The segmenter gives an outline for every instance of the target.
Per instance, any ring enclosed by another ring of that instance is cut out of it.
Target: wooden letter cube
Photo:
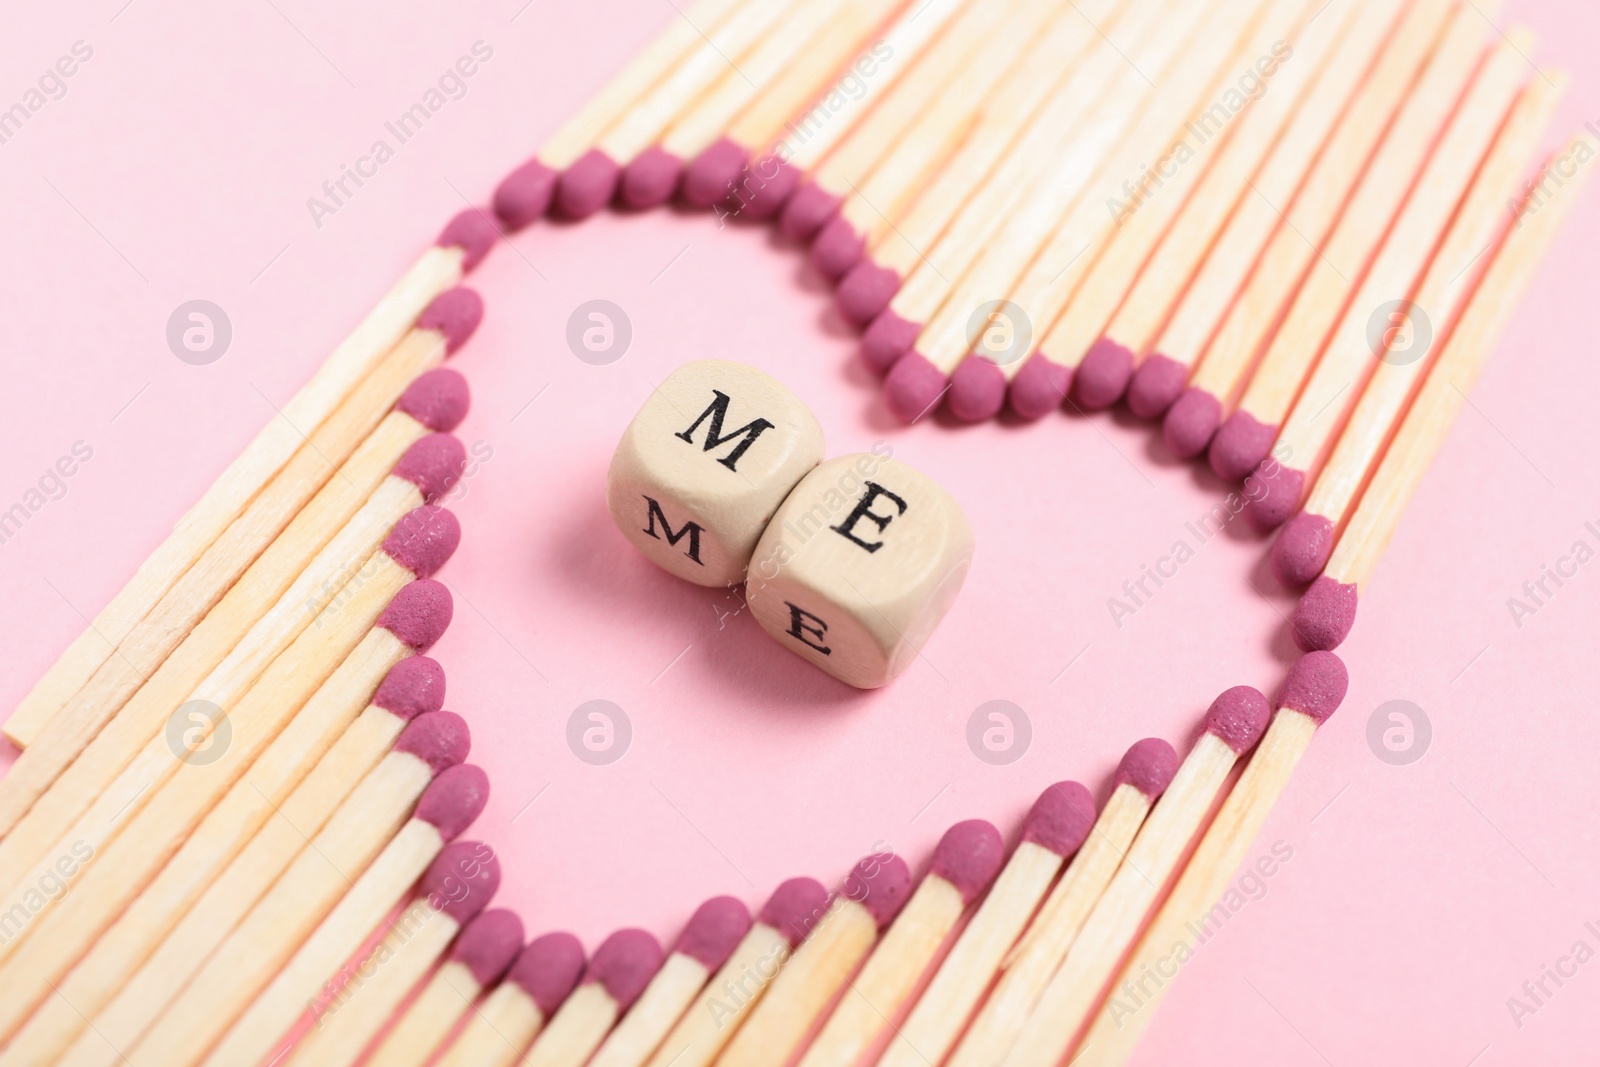
[[[747,579],[747,600],[761,626],[783,645],[840,680],[858,688],[882,687],[912,663],[954,600],[970,566],[974,545],[971,528],[955,499],[929,478],[892,458],[864,452],[825,462],[805,477],[784,502],[756,548]]]
[[[773,378],[751,367],[724,361],[698,361],[681,366],[654,391],[626,430],[614,454],[607,480],[608,505],[615,523],[632,544],[663,569],[697,584],[716,587],[742,582],[753,551],[771,517],[798,482],[823,459],[824,446],[820,425],[807,407]]]

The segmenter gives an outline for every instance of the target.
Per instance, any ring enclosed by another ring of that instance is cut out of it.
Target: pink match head
[[[1264,424],[1245,411],[1241,409],[1235,411],[1220,427],[1211,441],[1208,457],[1211,468],[1219,477],[1231,482],[1243,481],[1267,457],[1277,434],[1276,426]]]
[[[951,827],[940,840],[930,864],[930,873],[939,876],[953,886],[968,905],[986,889],[997,873],[1004,858],[1005,846],[999,831],[986,820],[977,819],[964,821]]]
[[[797,242],[809,242],[836,215],[842,203],[842,198],[827,192],[813,182],[800,187],[789,197],[779,222],[779,229],[787,237]]]
[[[681,196],[685,202],[696,208],[707,209],[726,200],[734,192],[748,161],[748,151],[737,143],[723,136],[701,152],[689,165],[684,172],[681,188]]]
[[[617,199],[623,206],[635,210],[644,210],[658,207],[668,202],[676,192],[684,171],[683,159],[653,144],[623,169]]]
[[[1278,702],[1279,708],[1289,708],[1307,715],[1319,724],[1324,722],[1340,707],[1348,688],[1348,672],[1340,657],[1330,651],[1311,651],[1299,659],[1291,668]]]
[[[481,296],[473,289],[463,286],[458,286],[439,294],[424,310],[417,321],[416,328],[436,331],[444,335],[447,355],[456,352],[470,337],[481,323],[484,311],[484,303]]]
[[[435,242],[440,247],[460,247],[464,253],[462,268],[464,272],[470,272],[484,259],[498,238],[499,232],[492,219],[479,208],[466,208],[454,216],[441,232]]]
[[[698,961],[711,972],[720,968],[749,929],[752,921],[748,909],[742,901],[730,896],[719,896],[706,901],[696,910],[679,938],[675,951]]]
[[[1008,392],[1009,405],[1013,413],[1025,420],[1036,420],[1061,407],[1070,389],[1074,370],[1056,363],[1036,351],[1027,358],[1010,384]]]
[[[440,664],[427,656],[415,655],[402,660],[391,668],[371,700],[371,704],[381,708],[403,721],[408,723],[422,715],[437,712],[442,708],[446,685],[445,675]]]
[[[835,217],[820,230],[813,243],[809,255],[809,261],[821,276],[831,283],[837,283],[855,266],[860,262],[865,251],[865,236],[843,217]]]
[[[1190,459],[1200,455],[1211,442],[1220,422],[1221,403],[1210,391],[1197,387],[1191,387],[1184,392],[1167,411],[1163,424],[1163,437],[1171,451],[1179,458]]]
[[[465,448],[453,434],[434,432],[415,441],[392,470],[393,475],[414,484],[420,492],[425,502],[432,502],[450,490],[465,468],[466,458]]]
[[[1204,721],[1204,731],[1223,741],[1238,755],[1243,755],[1253,748],[1269,724],[1272,708],[1266,697],[1251,686],[1237,686],[1224,691],[1210,706]]]
[[[826,889],[816,880],[806,877],[788,879],[776,889],[761,911],[758,921],[777,931],[786,938],[792,949],[805,939],[827,911],[829,895]]]
[[[619,184],[621,167],[599,149],[592,149],[566,169],[558,181],[555,196],[555,208],[568,219],[581,219],[589,217],[611,202]]]
[[[865,908],[881,930],[890,924],[909,898],[912,882],[910,871],[903,859],[896,855],[885,855],[874,853],[858,862],[846,879],[841,891],[844,896]]]
[[[1128,388],[1127,400],[1130,410],[1140,418],[1153,420],[1163,417],[1184,390],[1189,376],[1189,367],[1168,357],[1153,353],[1147,357],[1134,373]]]
[[[783,211],[799,184],[802,176],[799,169],[776,154],[769,154],[754,162],[750,167],[751,179],[744,182],[737,194],[741,216],[752,221],[764,221],[777,216]]]
[[[469,754],[471,746],[470,728],[462,717],[450,711],[424,712],[409,723],[401,733],[393,746],[395,751],[406,753],[423,761],[436,776],[451,768],[462,764]]]
[[[519,917],[509,909],[500,908],[484,911],[469,922],[457,937],[449,957],[468,969],[480,989],[490,987],[503,976],[521,948],[524,935],[524,927]]]
[[[664,954],[656,938],[644,930],[631,928],[615,931],[598,947],[590,961],[584,976],[584,982],[598,982],[617,1004],[619,1012],[625,1012],[642,993],[663,962]]]
[[[1352,629],[1357,611],[1358,593],[1356,585],[1339,582],[1323,574],[1315,580],[1303,595],[1291,618],[1291,630],[1296,644],[1304,651],[1329,651],[1341,645]]]
[[[437,368],[421,375],[411,383],[395,405],[396,409],[410,416],[423,426],[434,432],[448,432],[456,428],[465,417],[470,407],[470,390],[464,376],[450,368]]]
[[[858,328],[867,326],[885,310],[902,285],[900,274],[893,269],[880,266],[868,260],[862,260],[850,269],[839,282],[835,292],[835,303],[842,316]]]
[[[1270,532],[1289,518],[1299,506],[1303,496],[1306,480],[1304,472],[1268,459],[1246,479],[1244,489],[1248,499],[1243,512],[1253,528],[1262,533]]]
[[[418,801],[413,817],[433,825],[444,841],[451,841],[468,828],[483,811],[489,798],[490,786],[487,774],[479,767],[468,764],[459,764],[446,769],[437,776]]]
[[[394,596],[378,619],[377,626],[387,630],[409,647],[418,651],[425,651],[433,646],[447,628],[453,617],[453,600],[447,586],[430,579],[420,579],[410,583]]]
[[[1093,797],[1085,786],[1072,780],[1052,784],[1038,798],[1024,821],[1022,838],[1065,858],[1075,854],[1089,834],[1096,818],[1096,810]]]
[[[1159,738],[1146,738],[1135,743],[1125,754],[1114,776],[1114,786],[1132,785],[1152,801],[1156,800],[1166,788],[1176,773],[1179,761],[1177,754],[1169,743]]]
[[[455,842],[445,847],[421,877],[417,895],[426,897],[434,908],[463,925],[476,916],[487,906],[499,888],[502,876],[500,864],[492,849],[482,842]]]
[[[505,979],[521,988],[537,1006],[542,1016],[548,1021],[575,987],[585,966],[585,955],[581,944],[574,935],[564,932],[544,934],[529,943],[517,957]]]
[[[382,546],[386,554],[421,578],[431,577],[451,556],[459,545],[460,529],[458,521],[451,512],[441,507],[426,505],[410,512],[397,523]]]
[[[1079,405],[1086,410],[1095,411],[1107,409],[1121,399],[1129,384],[1134,369],[1135,355],[1129,348],[1107,337],[1102,337],[1092,345],[1074,376],[1075,393]]]
[[[1334,528],[1332,522],[1323,516],[1303,511],[1294,516],[1281,530],[1273,547],[1271,557],[1272,570],[1280,582],[1291,587],[1307,585],[1319,575],[1331,555],[1334,545]]]
[[[889,411],[904,423],[911,423],[931,411],[942,398],[949,386],[949,378],[921,354],[913,350],[898,360],[885,378],[884,387],[884,398]]]
[[[902,317],[892,308],[887,308],[872,321],[863,334],[861,345],[861,355],[867,366],[881,376],[887,375],[891,369],[914,345],[921,333],[921,324],[912,323]]]
[[[970,353],[958,366],[951,378],[947,407],[956,418],[969,423],[984,421],[998,415],[1006,400],[1007,384],[1001,368],[987,357]]]
[[[518,232],[545,215],[551,205],[560,175],[534,157],[514,170],[503,179],[495,191],[492,205],[495,215],[509,232]]]

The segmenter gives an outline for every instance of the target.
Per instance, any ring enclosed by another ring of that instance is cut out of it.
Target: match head
[[[447,682],[440,663],[426,656],[416,655],[402,660],[390,669],[371,700],[371,704],[385,710],[404,722],[410,722],[422,715],[441,711]]]
[[[470,728],[462,717],[450,711],[424,712],[407,725],[394,744],[394,751],[406,753],[425,762],[436,776],[451,768],[462,764],[469,754],[471,747]]]
[[[1131,785],[1153,801],[1162,794],[1175,774],[1179,763],[1178,755],[1169,743],[1159,738],[1146,738],[1135,743],[1125,754],[1113,778],[1114,786]]]
[[[1266,533],[1276,528],[1293,515],[1303,498],[1306,481],[1304,472],[1287,466],[1269,458],[1245,480],[1245,494],[1247,498],[1244,514],[1257,532]]]
[[[485,808],[489,797],[490,786],[487,774],[479,767],[468,764],[459,764],[448,768],[438,775],[418,800],[413,817],[433,825],[444,841],[452,841],[475,821]]]
[[[986,820],[976,819],[954,824],[942,837],[931,860],[930,872],[950,883],[961,895],[964,902],[969,904],[987,888],[998,872],[1005,855],[1004,842],[998,830]]]
[[[465,377],[450,368],[438,368],[421,375],[412,382],[395,405],[396,410],[403,412],[431,431],[448,432],[456,428],[465,417],[470,407],[470,390]]]
[[[1224,691],[1210,706],[1204,721],[1204,731],[1223,741],[1237,754],[1242,756],[1254,747],[1268,726],[1272,709],[1266,697],[1255,688],[1248,686],[1237,686]]]
[[[776,889],[761,911],[758,921],[777,931],[786,938],[791,948],[803,942],[828,909],[829,894],[823,885],[810,877],[798,877],[787,880]]]
[[[723,136],[701,152],[684,171],[680,193],[684,201],[694,207],[706,210],[727,199],[734,191],[748,161],[748,152],[735,142]]]
[[[460,247],[464,253],[462,265],[463,272],[470,272],[485,258],[500,235],[494,223],[481,209],[469,207],[455,215],[440,233],[435,243],[439,247]]]
[[[950,392],[947,405],[953,416],[965,422],[979,422],[997,416],[1006,401],[1007,385],[1004,374],[996,363],[987,357],[973,353],[967,356],[957,367],[950,380]]]
[[[508,232],[518,232],[545,215],[552,202],[561,175],[535,158],[529,160],[508,174],[495,190],[492,205],[495,215]]]
[[[893,269],[879,266],[869,260],[863,260],[850,269],[839,282],[835,292],[835,303],[842,316],[858,328],[867,326],[885,310],[902,285],[902,277]]]
[[[683,159],[657,145],[652,145],[625,167],[622,173],[617,198],[622,205],[632,210],[646,210],[666,204],[677,191],[684,169]]]
[[[1036,351],[1027,358],[1010,384],[1008,391],[1009,407],[1021,419],[1036,420],[1061,406],[1069,392],[1073,377],[1073,369],[1056,363]]]
[[[458,936],[451,950],[450,959],[466,967],[481,990],[490,987],[504,975],[522,947],[524,928],[520,918],[512,911],[501,908],[484,911],[469,922]]]
[[[1319,725],[1326,721],[1340,706],[1348,690],[1348,672],[1340,657],[1330,651],[1311,651],[1297,661],[1291,668],[1278,702],[1279,708],[1288,708],[1305,714]]]
[[[598,982],[617,1004],[619,1013],[625,1012],[642,993],[663,962],[664,955],[658,940],[647,931],[629,928],[614,932],[596,950],[584,975],[584,982]]]
[[[874,853],[858,862],[844,882],[841,892],[848,899],[864,907],[881,929],[888,926],[898,914],[910,895],[912,881],[909,868],[899,856]]]
[[[445,847],[423,874],[418,887],[418,895],[426,897],[436,910],[464,925],[480,913],[492,899],[500,885],[502,874],[498,859],[490,848],[482,842],[455,842]]]
[[[890,307],[881,312],[866,329],[863,335],[860,349],[862,358],[870,368],[881,376],[888,374],[890,370],[913,346],[921,333],[921,324],[909,322]]]
[[[1103,336],[1092,345],[1075,374],[1074,379],[1075,392],[1079,405],[1086,410],[1094,411],[1108,409],[1124,395],[1134,370],[1135,355],[1128,347]]]
[[[454,435],[447,433],[433,433],[417,439],[391,470],[393,475],[413,484],[418,488],[424,501],[431,503],[451,489],[466,465],[466,449]]]
[[[1334,528],[1332,522],[1323,516],[1303,511],[1294,516],[1281,530],[1273,546],[1271,557],[1272,568],[1277,579],[1286,586],[1304,586],[1313,581],[1321,572],[1331,555],[1334,545]]]
[[[750,169],[754,177],[734,198],[741,216],[753,221],[765,221],[777,216],[786,206],[799,184],[802,176],[799,168],[776,154],[769,154],[751,165]]]
[[[1296,644],[1307,652],[1332,650],[1342,644],[1352,628],[1357,612],[1358,591],[1356,585],[1341,583],[1323,574],[1315,580],[1303,595],[1291,618],[1291,629]]]
[[[546,1020],[552,1016],[575,987],[585,966],[585,955],[581,944],[575,936],[566,932],[555,932],[536,938],[523,949],[507,973],[506,980],[515,984],[529,996]]]
[[[592,215],[611,202],[616,192],[621,173],[620,166],[599,149],[591,149],[567,168],[556,184],[555,207],[565,217],[571,219],[583,219]]]
[[[681,935],[674,951],[696,960],[714,973],[728,958],[753,923],[748,909],[742,901],[730,896],[719,896],[706,901],[696,910]]]
[[[1024,821],[1022,839],[1036,844],[1064,858],[1074,855],[1088,837],[1096,818],[1096,809],[1092,795],[1085,786],[1072,780],[1052,784],[1038,798]]]
[[[453,618],[453,599],[447,587],[431,579],[419,579],[408,584],[393,597],[375,624],[388,631],[407,646],[419,652],[429,650],[444,633]]]
[[[800,187],[789,198],[779,221],[779,229],[785,236],[797,242],[809,242],[837,214],[843,198],[827,192],[813,182]]]
[[[1167,411],[1163,424],[1163,437],[1171,451],[1179,458],[1190,459],[1200,455],[1211,442],[1220,422],[1221,403],[1211,392],[1198,387],[1191,387],[1182,394]]]
[[[848,272],[860,262],[866,247],[865,236],[843,217],[835,217],[822,228],[815,239],[809,253],[809,262],[828,282],[837,284]]]
[[[444,335],[447,355],[454,353],[468,340],[481,323],[484,311],[484,301],[475,290],[461,285],[441,293],[433,299],[420,315],[416,324],[416,328],[436,331]]]
[[[1185,389],[1190,371],[1189,366],[1157,353],[1151,353],[1136,370],[1128,387],[1127,400],[1130,410],[1139,417],[1152,420],[1160,418],[1168,411]]]
[[[950,379],[921,354],[913,350],[908,352],[893,365],[884,381],[884,396],[888,410],[903,422],[910,424],[929,411],[943,396],[950,384]]]
[[[1219,428],[1211,442],[1208,457],[1211,468],[1217,475],[1227,481],[1241,481],[1257,468],[1268,455],[1277,435],[1277,426],[1264,424],[1245,411],[1241,409],[1235,411]]]
[[[446,509],[431,505],[425,505],[410,512],[395,525],[382,547],[386,554],[421,578],[431,577],[453,554],[460,542],[459,521]]]

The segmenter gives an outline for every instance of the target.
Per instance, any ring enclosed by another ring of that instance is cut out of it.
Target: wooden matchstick
[[[511,1067],[572,992],[584,970],[585,958],[582,946],[573,935],[563,932],[542,935],[521,951],[502,982],[474,1010],[467,1023],[438,1060],[437,1067]]]
[[[367,1067],[422,1067],[433,1060],[463,1015],[472,1008],[484,991],[493,987],[507,971],[523,946],[524,926],[515,913],[505,909],[491,909],[471,920],[460,933],[446,960],[402,1013],[366,1062]]]
[[[523,1067],[583,1067],[609,1031],[641,995],[663,963],[663,951],[654,936],[640,929],[623,929],[611,934],[595,951],[577,988],[571,993],[520,1060]]]
[[[1176,968],[1193,956],[1192,924],[1207,925],[1211,907],[1226,889],[1319,727],[1341,704],[1349,681],[1343,664],[1333,653],[1310,653],[1291,668],[1270,727],[1200,841],[1178,881],[1112,985],[1110,998],[1097,1014],[1072,1062],[1079,1067],[1111,1067],[1122,1063],[1146,1027]]]
[[[799,1062],[802,1067],[846,1067],[857,1062],[889,1028],[966,909],[992,883],[1004,857],[1004,844],[996,827],[983,820],[970,820],[951,827],[938,844],[928,871]]]
[[[612,1031],[589,1062],[589,1067],[643,1067],[705,986],[711,975],[723,966],[753,925],[747,907],[736,898],[724,896],[705,901],[692,916],[674,949],[622,1021]]]
[[[950,1057],[950,1064],[996,1063],[1015,1040],[1041,992],[1122,863],[1154,803],[1166,791],[1178,768],[1178,756],[1169,743],[1150,737],[1133,744],[1124,756],[1113,779],[1112,792],[1085,842],[1021,938],[1003,959],[1000,979]]]
[[[1075,782],[1059,782],[1043,791],[1023,824],[1022,839],[982,903],[895,1034],[879,1062],[881,1067],[913,1067],[942,1061],[971,1016],[1005,957],[1036,911],[1065,862],[1079,850],[1095,823],[1094,800],[1086,788]]]

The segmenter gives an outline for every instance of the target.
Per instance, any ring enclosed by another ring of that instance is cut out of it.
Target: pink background
[[[1215,539],[1120,630],[1104,604],[1227,491],[1206,473],[1171,460],[1145,427],[1119,415],[971,428],[891,423],[815,278],[770,233],[664,212],[527,231],[474,276],[490,308],[482,330],[456,361],[476,392],[461,438],[494,450],[457,505],[467,536],[444,576],[457,595],[456,623],[434,653],[449,672],[449,706],[467,715],[496,794],[475,832],[496,844],[509,870],[503,897],[537,930],[571,927],[592,947],[610,928],[639,924],[669,939],[699,899],[730,891],[757,905],[781,878],[804,872],[832,883],[879,841],[919,862],[951,821],[987,816],[1009,831],[1043,785],[1075,777],[1099,791],[1126,745],[1152,733],[1183,746],[1212,695],[1238,682],[1274,689],[1290,656],[1282,617],[1292,604],[1264,568],[1265,542],[1235,532]],[[10,415],[0,427],[0,509],[11,506],[79,439],[94,456],[0,553],[2,708],[10,709],[203,490],[455,210],[477,202],[673,14],[658,0],[510,0],[451,4],[111,1],[13,9],[0,45],[0,106],[8,106],[80,38],[95,55],[0,153],[7,254],[0,264],[0,341]],[[1583,201],[1375,575],[1346,654],[1353,684],[1257,844],[1289,843],[1294,857],[1184,972],[1140,1051],[1139,1064],[1594,1063],[1600,962],[1589,963],[1518,1029],[1505,1002],[1572,946],[1600,916],[1592,667],[1600,602],[1600,563],[1591,563],[1518,629],[1505,602],[1600,520],[1592,406],[1600,381],[1591,325],[1600,200]],[[650,388],[682,360],[712,356],[750,361],[777,375],[816,409],[834,455],[884,441],[964,502],[980,548],[963,596],[916,666],[886,692],[849,692],[776,647],[730,599],[669,580],[630,551],[603,511],[603,476],[613,442]],[[480,39],[494,51],[477,75],[349,204],[316,228],[304,203]],[[1600,115],[1600,14],[1577,0],[1525,0],[1509,5],[1544,35],[1538,62],[1575,71],[1562,130]],[[234,323],[232,350],[207,368],[179,363],[163,339],[172,308],[196,296],[220,303]],[[563,340],[571,310],[594,297],[618,302],[634,323],[633,348],[613,366],[581,364]],[[635,733],[626,757],[605,768],[579,762],[563,739],[571,710],[598,697],[623,706]],[[980,763],[964,740],[969,714],[991,698],[1017,702],[1033,722],[1032,750],[1008,768]],[[1431,751],[1409,767],[1382,763],[1365,742],[1372,710],[1397,697],[1423,706],[1435,728]]]

